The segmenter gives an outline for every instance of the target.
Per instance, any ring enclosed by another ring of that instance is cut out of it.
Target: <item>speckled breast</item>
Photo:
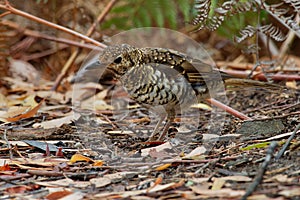
[[[152,63],[137,65],[129,70],[120,80],[125,88],[129,94],[136,102],[145,106],[155,106],[159,105],[170,106],[174,106],[182,108],[185,108],[197,102],[196,94],[191,85],[185,78],[175,70],[169,67],[162,64]]]

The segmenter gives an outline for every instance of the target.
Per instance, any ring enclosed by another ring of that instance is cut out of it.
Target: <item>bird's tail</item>
[[[277,84],[270,83],[266,82],[257,81],[249,79],[231,78],[225,80],[225,85],[227,89],[232,90],[237,90],[243,88],[260,88],[275,91],[280,91],[284,89],[284,87]]]

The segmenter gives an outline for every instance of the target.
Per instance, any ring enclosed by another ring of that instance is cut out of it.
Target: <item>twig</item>
[[[275,75],[270,75],[269,78],[275,81],[283,81],[283,80],[287,81],[291,81],[293,80],[298,81],[300,80],[300,76],[295,74],[273,74]],[[243,72],[236,70],[222,70],[222,71],[234,76],[241,78],[246,78],[248,75],[244,72]],[[263,81],[267,80],[266,76],[264,74],[260,73],[252,76],[253,79],[262,80],[260,81],[265,80]]]
[[[103,117],[109,124],[110,122],[110,124],[114,130],[115,129],[118,127],[107,117],[109,116],[99,113],[99,115]]]
[[[285,118],[289,116],[295,115],[299,115],[300,113],[300,111],[295,111],[297,112],[292,112],[285,114],[284,114],[280,116],[276,116],[266,117],[260,119],[260,118],[255,119],[257,120],[261,120],[261,119],[265,120],[269,120],[278,119]]]
[[[71,66],[74,62],[78,55],[79,55],[81,51],[82,50],[77,48],[70,57],[67,62],[63,68],[61,72],[55,81],[54,86],[53,84],[52,90],[57,90],[58,87],[61,81],[65,76],[67,72]],[[87,32],[87,36],[89,37],[90,36],[94,33],[96,25],[104,20],[105,17],[111,9],[116,2],[118,0],[111,0],[109,4],[105,7],[104,11],[99,15],[97,19],[90,28]],[[84,41],[81,41],[81,43],[84,43]],[[104,48],[106,47],[105,45]]]
[[[24,28],[19,26],[20,25],[16,23],[8,20],[2,20],[1,19],[0,24],[19,30],[21,29],[23,34],[37,38],[39,38],[57,42],[74,46],[81,47],[81,48],[94,49],[98,47],[98,46],[93,45],[89,44],[85,44],[76,41],[63,38],[59,38],[48,35],[47,34],[38,32],[33,30],[25,29]],[[101,49],[103,48],[98,48]],[[22,30],[23,29],[25,30]]]
[[[260,32],[259,31],[258,35],[261,40],[266,48],[267,48],[271,55],[270,55],[271,57],[278,56],[279,52],[278,48],[277,48],[275,43],[273,42],[275,41],[269,40],[271,39],[264,34]]]
[[[97,24],[98,24],[102,23],[104,19],[113,6],[117,1],[118,0],[111,0],[107,5],[103,11],[98,17],[96,21],[94,22],[90,28],[87,33],[87,36],[91,36],[94,32]]]
[[[263,178],[263,176],[271,160],[272,156],[273,153],[278,144],[277,142],[273,141],[270,145],[266,153],[265,161],[262,163],[258,171],[257,170],[257,174],[252,183],[247,189],[245,195],[240,199],[245,200],[254,192],[256,188],[261,182]]]
[[[58,45],[58,47],[53,48],[46,50],[42,52],[34,53],[29,54],[31,55],[22,55],[21,57],[23,61],[27,61],[34,60],[47,56],[51,55],[57,52],[58,51],[62,50],[68,47],[68,45],[62,44],[63,45]]]
[[[9,11],[11,15],[12,14],[18,15],[31,20],[48,26],[65,32],[75,36],[82,39],[83,40],[94,44],[101,47],[105,47],[105,45],[89,37],[72,30],[67,28],[48,21],[32,15],[17,9],[11,6],[7,0],[5,2],[5,5],[1,4],[0,5],[0,9],[3,9]]]
[[[297,132],[300,128],[300,124],[298,124],[298,125],[295,130],[294,130],[292,134],[288,139],[282,148],[279,152],[276,157],[276,160],[279,160],[284,153],[288,147],[292,140],[295,136]]]
[[[251,70],[253,68],[253,64],[251,63],[241,63],[226,61],[216,61],[216,65],[219,69],[220,68],[224,66],[226,68],[228,67],[236,69],[245,70]]]
[[[278,57],[278,60],[283,60],[283,58],[290,46],[295,37],[295,32],[291,30],[289,30],[289,32],[287,36],[287,38],[281,46],[280,49]],[[297,14],[295,20],[298,25],[300,21],[300,16],[298,15]]]
[[[0,18],[2,18],[7,15],[11,14],[11,12],[9,11],[5,12],[1,14],[0,13]]]
[[[224,110],[230,114],[232,114],[234,116],[238,117],[239,119],[246,120],[251,120],[251,118],[236,110],[220,102],[215,99],[211,98],[212,99],[206,99],[206,101],[207,101],[213,105],[214,105]]]
[[[5,129],[3,135],[3,137],[6,142],[8,146],[9,150],[10,159],[13,159],[12,149],[10,143],[7,138],[7,129]]]
[[[216,66],[219,68],[228,69],[228,68],[240,70],[249,70],[253,69],[254,64],[250,63],[239,63],[227,61],[216,61]],[[299,69],[295,68],[286,68],[282,69],[267,69],[264,71],[268,73],[285,72],[299,72]],[[262,71],[260,67],[258,67],[255,72],[258,73]],[[294,56],[290,56],[288,57],[292,57]]]
[[[205,168],[206,168],[212,163],[209,162],[207,163],[206,163],[194,172],[194,174],[198,174],[203,172]],[[218,160],[214,161],[217,162],[217,161]]]

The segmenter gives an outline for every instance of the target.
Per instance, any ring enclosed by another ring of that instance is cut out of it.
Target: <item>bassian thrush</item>
[[[224,83],[228,83],[233,86],[252,87],[266,87],[275,88],[278,86],[268,83],[245,79],[240,79],[215,69],[210,65],[179,52],[170,49],[146,47],[147,48],[139,48],[125,44],[108,46],[100,55],[97,61],[84,67],[83,73],[79,73],[75,78],[78,80],[82,79],[87,74],[100,68],[106,68],[113,73],[114,77],[119,80],[130,96],[138,103],[147,108],[155,106],[163,106],[166,114],[159,113],[160,119],[155,127],[149,141],[154,140],[164,119],[167,118],[166,123],[158,139],[159,141],[163,140],[176,114],[181,109],[187,109],[197,98],[197,102],[210,98],[222,88]]]

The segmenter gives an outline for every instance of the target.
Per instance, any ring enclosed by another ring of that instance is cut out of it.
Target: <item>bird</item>
[[[226,86],[226,80],[231,79],[230,83],[234,86],[239,85],[246,86],[263,87],[267,86],[277,88],[274,84],[245,79],[236,78],[226,73],[216,69],[212,66],[178,51],[166,48],[154,47],[144,47],[140,48],[127,44],[119,44],[109,46],[100,53],[99,57],[95,61],[84,67],[83,73],[76,74],[75,80],[84,79],[86,73],[95,71],[104,68],[113,74],[114,78],[118,79],[131,98],[141,105],[149,109],[150,108],[158,106],[164,110],[164,112],[157,111],[160,118],[148,140],[154,142],[163,122],[166,118],[166,122],[157,140],[162,142],[165,137],[171,124],[174,120],[176,115],[180,110],[189,108],[193,104],[213,97],[224,90],[224,83]]]

